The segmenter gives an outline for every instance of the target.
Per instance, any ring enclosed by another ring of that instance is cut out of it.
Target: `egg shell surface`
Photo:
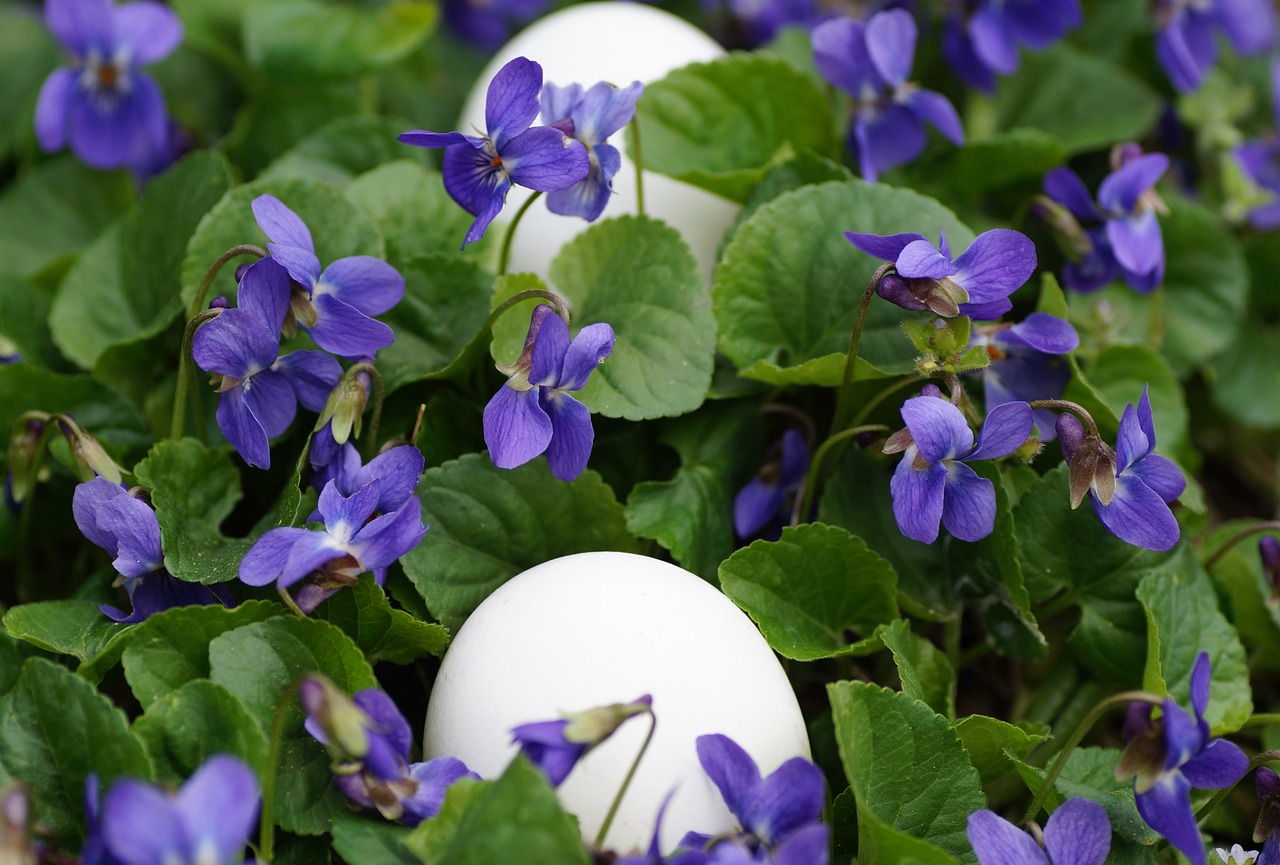
[[[670,71],[696,61],[708,61],[724,55],[724,50],[702,30],[669,13],[644,4],[620,1],[574,5],[537,20],[496,53],[475,84],[464,105],[457,130],[485,129],[484,110],[488,84],[501,67],[520,55],[541,64],[545,81],[565,87],[576,82],[587,88],[602,80],[623,87],[637,80],[646,84],[662,78]],[[675,227],[690,245],[705,277],[709,282],[718,246],[740,207],[713,194],[653,172],[644,171],[646,213]],[[539,201],[523,216],[512,245],[509,272],[533,272],[546,279],[551,262],[562,246],[591,224],[581,218],[553,214]],[[628,157],[626,128],[607,139],[622,153],[621,168],[613,180],[613,194],[600,219],[638,213],[634,165]],[[510,218],[532,193],[518,186],[509,191],[502,216]],[[488,231],[499,239],[507,224],[494,224]],[[540,117],[539,124],[560,119]]]
[[[662,825],[661,848],[670,852],[688,830],[712,834],[734,831],[738,825],[697,759],[696,738],[722,732],[743,746],[766,776],[789,758],[811,756],[804,719],[784,670],[752,621],[720,591],[697,576],[660,560],[623,552],[589,552],[559,558],[532,568],[508,581],[481,604],[459,630],[444,659],[430,698],[423,741],[426,757],[454,755],[486,779],[498,777],[517,752],[509,731],[518,725],[651,695],[657,722],[654,738],[610,828],[605,847],[622,852],[648,847],[662,800],[675,790]],[[558,791],[564,807],[579,818],[584,840],[593,840],[619,786],[648,732],[649,719],[637,716],[583,758]]]

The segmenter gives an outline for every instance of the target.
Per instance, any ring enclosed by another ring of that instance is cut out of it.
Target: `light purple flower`
[[[614,332],[607,323],[588,324],[571,340],[568,327],[549,305],[539,304],[534,310],[522,355],[512,367],[503,369],[511,377],[486,405],[483,417],[484,438],[494,464],[506,469],[517,467],[545,452],[552,475],[571,482],[585,469],[593,444],[594,434],[588,409],[568,393],[584,387],[592,371],[609,356],[614,346]]]
[[[45,0],[45,24],[70,57],[70,65],[54,70],[43,83],[35,109],[35,132],[40,145],[46,151],[59,150],[69,143],[76,156],[90,166],[106,169],[144,165],[169,149],[169,121],[162,93],[154,80],[140,69],[168,55],[182,41],[182,25],[176,15],[163,4],[141,0],[116,5],[107,0]]]
[[[965,462],[1005,457],[1017,450],[1032,432],[1032,413],[1027,403],[1013,402],[1000,405],[987,416],[977,441],[959,409],[946,400],[932,395],[907,399],[900,410],[907,432],[895,434],[885,445],[885,453],[904,452],[890,484],[895,518],[902,535],[924,543],[932,543],[938,536],[940,522],[954,537],[967,541],[979,541],[993,531],[996,514],[996,498],[993,482],[977,475]]]
[[[249,267],[240,283],[237,308],[227,309],[196,331],[192,345],[192,358],[201,369],[217,374],[220,400],[216,416],[221,433],[249,465],[265,469],[270,467],[269,440],[283,433],[293,421],[300,398],[306,408],[317,411],[323,407],[324,396],[336,383],[342,371],[337,361],[319,351],[299,351],[282,358],[278,357],[280,329],[289,308],[291,290],[289,275],[274,259],[266,258]]]
[[[1129,543],[1148,549],[1162,551],[1173,549],[1181,532],[1169,506],[1185,490],[1186,482],[1177,466],[1170,460],[1153,452],[1156,440],[1148,389],[1144,386],[1144,391],[1136,410],[1133,404],[1127,405],[1121,418],[1115,453],[1115,490],[1108,502],[1102,501],[1095,483],[1089,487],[1089,498],[1096,514],[1108,531]],[[1064,456],[1069,464],[1084,440],[1084,432],[1079,420],[1065,412],[1058,418],[1057,431]]]
[[[336,260],[322,270],[309,229],[297,214],[273,196],[264,194],[251,203],[257,223],[270,239],[268,246],[271,257],[283,266],[300,290],[290,292],[290,304],[297,321],[323,349],[346,358],[370,356],[395,341],[391,327],[371,317],[393,308],[404,296],[405,283],[398,271],[386,262],[371,256],[352,256]]]
[[[590,163],[585,146],[553,126],[530,126],[538,115],[543,78],[541,65],[519,56],[502,67],[488,86],[486,105],[486,134],[472,137],[459,132],[439,133],[417,130],[401,133],[399,141],[417,146],[444,149],[443,173],[446,190],[457,203],[475,217],[462,246],[480,239],[505,202],[507,190],[514,184],[545,193],[567,187],[587,177]]]
[[[738,492],[734,502],[734,528],[738,537],[744,539],[760,533],[767,540],[775,540],[780,536],[782,527],[789,522],[791,505],[809,469],[812,453],[802,433],[793,428],[787,430],[770,450],[770,455],[764,467]]]
[[[108,850],[125,865],[173,865],[177,863],[206,863],[224,865],[240,862],[248,839],[254,827],[259,806],[259,786],[253,771],[238,758],[217,754],[206,761],[173,797],[150,783],[132,779],[117,780],[105,795],[101,816],[101,828]]]
[[[1280,227],[1280,59],[1271,65],[1271,78],[1273,117],[1277,128],[1264,138],[1245,142],[1234,148],[1233,155],[1247,176],[1262,190],[1271,195],[1269,201],[1251,209],[1248,214],[1250,225],[1265,232]]]
[[[942,37],[943,51],[950,65],[968,85],[989,92],[994,90],[996,74],[1008,75],[1016,71],[1019,63],[1018,50],[1023,46],[1041,50],[1062,37],[1069,28],[1080,26],[1082,20],[1079,0],[960,0],[949,6]]]
[[[1045,850],[1041,849],[1030,835],[990,810],[979,810],[968,816],[967,835],[981,865],[1103,865],[1109,852],[1111,843],[1111,827],[1105,809],[1097,803],[1080,798],[1066,800],[1053,812],[1045,826],[1043,834]]]
[[[847,146],[858,161],[863,179],[874,183],[880,172],[915,159],[926,145],[925,121],[933,125],[946,137],[958,145],[964,144],[964,133],[958,114],[946,97],[908,82],[918,32],[909,11],[895,9],[876,14],[866,24],[841,17],[821,24],[811,33],[815,62],[824,79],[854,97],[853,116]]]
[[[1061,398],[1070,377],[1070,370],[1062,356],[1076,349],[1079,344],[1078,334],[1070,323],[1046,313],[1035,312],[1019,323],[1009,326],[996,325],[976,330],[970,344],[984,346],[991,362],[982,372],[985,411],[989,413],[1001,404]],[[1033,412],[1040,441],[1051,441],[1056,435],[1056,413],[1046,409],[1040,409]]]
[[[541,95],[541,110],[544,121],[562,130],[584,145],[589,156],[589,169],[586,177],[570,186],[549,192],[547,196],[548,210],[561,215],[579,216],[591,222],[601,215],[612,193],[612,180],[620,168],[621,158],[619,151],[605,140],[631,121],[635,113],[636,103],[645,90],[642,82],[635,81],[625,88],[618,88],[606,82],[600,82],[584,92],[578,83],[563,88],[551,83],[544,84]]]
[[[1008,229],[993,229],[978,236],[965,252],[953,261],[945,232],[940,232],[940,243],[936,248],[921,234],[909,233],[883,236],[845,231],[846,238],[862,252],[894,264],[894,271],[882,277],[875,290],[879,296],[908,310],[930,310],[941,315],[964,315],[983,320],[994,320],[1013,307],[1008,297],[1030,277],[1037,263],[1034,244],[1022,233]]]
[[[1158,29],[1157,42],[1157,56],[1176,89],[1185,92],[1197,90],[1217,59],[1216,31],[1221,28],[1238,53],[1245,55],[1260,54],[1272,47],[1276,38],[1276,12],[1273,0],[1155,0],[1154,11]]]

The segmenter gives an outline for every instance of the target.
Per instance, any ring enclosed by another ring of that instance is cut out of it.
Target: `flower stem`
[[[511,247],[516,230],[525,213],[540,196],[542,192],[534,192],[521,206],[515,214],[504,236],[500,252],[498,271],[499,276],[506,275],[508,267]]]
[[[209,268],[198,289],[188,313],[188,318],[195,317],[204,307],[208,290],[213,281],[224,265],[233,259],[242,255],[253,255],[259,258],[268,257],[267,251],[258,246],[251,244],[242,244],[229,249],[218,257]]]
[[[791,525],[799,525],[803,516],[811,512],[814,496],[811,491],[816,490],[820,482],[820,473],[828,455],[834,447],[856,436],[871,432],[889,432],[889,427],[882,425],[862,425],[849,428],[830,436],[816,450],[793,509]]]
[[[872,276],[862,297],[852,330],[849,348],[844,368],[831,430],[832,434],[838,433],[848,424],[852,409],[849,403],[849,392],[854,376],[855,367],[866,317],[877,286],[884,275],[893,269],[893,264],[887,263],[881,265]]]
[[[270,865],[274,854],[274,828],[273,809],[278,766],[286,717],[291,703],[295,699],[301,676],[285,690],[277,705],[271,728],[267,757],[262,778],[262,806],[260,816],[259,841],[257,855],[257,860],[260,865]]]
[[[1069,412],[1076,416],[1087,428],[1092,437],[1100,439],[1100,433],[1094,420],[1086,409],[1078,404],[1070,401],[1058,399],[1043,399],[1039,400],[1032,400],[1027,403],[1031,409],[1046,409]]]
[[[638,117],[633,117],[628,126],[628,130],[630,145],[630,157],[635,170],[637,213],[645,216],[645,206],[643,172],[643,164]]]
[[[361,362],[354,365],[344,374],[348,376],[354,376],[361,372],[367,373],[370,377],[373,389],[373,406],[364,448],[364,458],[366,462],[376,456],[378,447],[377,441],[384,398],[384,385],[380,372],[373,364]]]
[[[188,321],[185,328],[180,351],[179,367],[175,388],[173,411],[171,418],[170,438],[174,440],[182,438],[188,390],[194,391],[197,384],[195,368],[192,357],[192,346],[195,332],[204,323],[220,315],[221,310],[203,310],[193,315]],[[206,439],[202,412],[198,398],[192,402],[195,417],[197,438],[203,444]]]
[[[1203,565],[1206,571],[1212,569],[1221,559],[1228,552],[1239,543],[1253,535],[1269,531],[1280,531],[1280,521],[1271,520],[1259,522],[1247,527],[1231,537],[1226,541],[1212,554],[1205,559]]]
[[[1280,724],[1280,713],[1255,713],[1242,725],[1241,729],[1250,727],[1275,725]]]
[[[594,842],[595,848],[601,849],[617,811],[642,760],[650,745],[656,730],[656,716],[651,709],[647,712],[651,722],[649,730],[605,816]]]
[[[1066,741],[1057,758],[1047,773],[1021,822],[1030,822],[1037,816],[1043,803],[1073,750],[1078,746],[1090,728],[1107,712],[1114,708],[1136,701],[1144,701],[1159,705],[1163,705],[1163,698],[1147,691],[1125,691],[1103,699],[1081,720]]]
[[[569,310],[563,298],[551,291],[539,289],[531,289],[521,292],[509,298],[492,311],[482,326],[481,330],[491,328],[498,318],[510,308],[520,302],[527,299],[536,298],[547,300],[568,327],[571,323]]]

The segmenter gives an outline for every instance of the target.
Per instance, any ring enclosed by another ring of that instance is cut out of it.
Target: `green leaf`
[[[153,771],[143,744],[129,729],[125,714],[89,683],[59,665],[40,658],[28,658],[23,665],[15,688],[0,701],[0,784],[10,780],[24,780],[34,791],[32,822],[47,826],[64,846],[74,849],[83,834],[85,779],[93,772],[102,784],[127,776],[149,779]]]
[[[129,626],[117,624],[104,615],[97,604],[89,601],[66,600],[21,604],[8,610],[3,617],[4,628],[10,635],[47,651],[72,656],[83,662],[99,655],[121,631],[127,631]]]
[[[244,22],[244,39],[247,58],[264,76],[289,82],[305,82],[313,77],[345,78],[395,63],[420,46],[435,26],[436,4],[427,2],[395,2],[373,9],[351,6],[324,4],[310,0],[286,0],[247,6]]]
[[[381,660],[404,665],[425,655],[440,655],[449,641],[449,631],[441,625],[419,621],[407,612],[392,608],[385,593],[369,573],[348,591],[340,591],[318,608],[312,617],[330,622],[343,630],[363,652],[371,664]]]
[[[345,187],[367,172],[374,173],[385,163],[402,160],[395,165],[408,166],[422,170],[422,164],[410,160],[416,157],[420,160],[426,160],[426,151],[407,147],[396,140],[396,135],[409,127],[408,121],[378,116],[354,115],[337,118],[302,140],[270,164],[258,179],[293,176],[308,177]]]
[[[347,862],[357,862],[363,865],[421,865],[421,859],[413,854],[406,845],[405,840],[413,830],[401,825],[389,822],[379,816],[363,816],[345,810],[335,813],[332,828],[332,841],[334,850]]]
[[[1214,403],[1236,420],[1254,427],[1269,429],[1280,427],[1280,377],[1276,376],[1274,361],[1280,354],[1280,328],[1249,321],[1244,326],[1237,340],[1212,362],[1213,385],[1211,392]]]
[[[961,719],[955,725],[955,729],[980,776],[984,785],[996,780],[1015,767],[1011,758],[1024,758],[1037,745],[1051,738],[1050,729],[1047,725],[1030,723],[1016,726],[1001,720],[981,715],[972,715]]]
[[[1204,717],[1215,735],[1234,732],[1243,726],[1252,713],[1253,707],[1246,654],[1236,631],[1220,610],[1212,583],[1204,572],[1197,570],[1193,578],[1185,574],[1156,572],[1146,575],[1138,586],[1137,596],[1146,611],[1149,628],[1147,666],[1143,687],[1169,696],[1189,706],[1190,679],[1199,652],[1209,653],[1212,670],[1211,698]]]
[[[451,814],[451,831],[446,844],[441,838],[427,848],[423,861],[428,865],[490,865],[499,862],[519,862],[525,865],[587,865],[591,860],[581,839],[576,820],[564,811],[544,774],[521,756],[511,763],[501,777],[489,784],[468,786],[464,812]],[[439,830],[428,821],[420,833]]]
[[[221,753],[233,755],[243,760],[261,775],[266,768],[268,752],[268,738],[243,703],[224,688],[210,681],[199,679],[190,681],[177,690],[163,696],[151,703],[144,714],[135,721],[133,729],[143,742],[155,766],[157,781],[178,786],[201,766],[211,756]]]
[[[126,171],[105,172],[90,168],[69,154],[41,164],[12,183],[0,198],[0,272],[26,277],[34,276],[62,258],[79,252],[101,235],[105,228],[130,206],[135,196],[133,183]]]
[[[574,329],[601,322],[611,325],[617,338],[612,354],[593,374],[578,398],[595,413],[637,420],[688,413],[701,404],[710,385],[713,365],[715,326],[705,285],[691,251],[679,233],[664,223],[647,217],[625,216],[597,222],[565,245],[551,264],[550,280],[572,305]]]
[[[241,699],[265,733],[270,730],[278,706],[287,702],[277,779],[275,822],[290,832],[312,836],[328,831],[334,813],[344,807],[344,798],[333,785],[329,759],[323,746],[303,729],[303,713],[290,692],[301,675],[320,672],[348,693],[379,686],[360,650],[336,627],[317,620],[288,616],[246,625],[216,637],[208,646],[210,679]]]
[[[1280,661],[1280,605],[1273,596],[1273,590],[1263,569],[1258,545],[1247,541],[1233,546],[1217,559],[1210,572],[1226,614],[1250,651],[1258,668],[1273,669]],[[1223,523],[1206,537],[1201,550],[1206,553],[1218,550],[1235,535],[1251,525],[1251,521],[1240,520]]]
[[[541,458],[512,470],[499,469],[484,455],[472,454],[427,471],[418,487],[423,521],[431,527],[424,540],[401,560],[405,571],[440,622],[454,634],[475,607],[508,579],[542,562],[574,553],[597,550],[638,551],[638,546],[624,526],[622,508],[595,472],[588,470],[570,484],[554,479]]]
[[[484,342],[479,331],[487,320],[493,278],[475,263],[453,256],[433,255],[410,261],[400,269],[407,283],[405,295],[397,306],[380,317],[395,331],[395,343],[379,352],[377,363],[388,393],[417,380],[442,378],[469,367],[482,355]]]
[[[303,176],[265,179],[231,189],[202,219],[191,238],[181,270],[183,306],[189,306],[210,265],[228,249],[241,244],[253,243],[265,248],[267,237],[257,224],[251,209],[251,202],[262,194],[272,194],[293,211],[306,223],[323,267],[342,257],[357,255],[383,256],[382,238],[373,223],[345,197],[339,187]],[[222,295],[235,298],[234,266],[236,261],[223,268],[210,287],[206,300]]]
[[[23,360],[45,368],[62,367],[63,362],[50,333],[47,320],[54,296],[53,292],[19,277],[0,274],[0,341],[7,340]]]
[[[373,220],[385,238],[388,261],[399,268],[418,258],[437,255],[458,256],[460,246],[473,220],[472,216],[455,202],[444,189],[442,175],[429,171],[417,163],[405,161],[403,152],[399,161],[388,161],[355,179],[347,189],[347,197]],[[465,252],[474,255],[490,246],[483,242],[467,245]],[[402,149],[417,150],[399,144]]]
[[[229,154],[248,176],[256,176],[286,152],[338,118],[363,113],[359,80],[328,81],[317,79],[304,83],[286,83],[275,77],[265,80],[259,77],[255,89],[237,111],[234,129],[226,144]],[[237,49],[231,55],[236,64],[243,63]],[[322,261],[330,260],[322,254]]]
[[[33,142],[32,122],[38,93],[48,72],[58,64],[58,51],[55,42],[39,17],[21,6],[11,5],[0,10],[0,160],[5,159],[11,151],[24,150]]]
[[[929,640],[913,632],[907,619],[898,619],[878,630],[876,636],[891,653],[900,679],[902,693],[924,703],[937,713],[946,717],[954,717],[954,690],[956,674],[946,656]]]
[[[997,124],[1000,129],[1031,128],[1053,136],[1070,154],[1110,146],[1117,142],[1142,139],[1158,118],[1163,102],[1159,94],[1133,75],[1102,57],[1094,56],[1062,43],[1047,50],[1026,54],[1018,74],[1000,78],[996,99]],[[1106,93],[1106,100],[1086,100],[1079,98],[1081,93]]]
[[[250,539],[226,539],[217,529],[241,497],[239,474],[225,450],[212,450],[190,438],[162,441],[152,448],[147,457],[134,468],[137,482],[151,488],[151,501],[160,524],[167,571],[175,577],[192,582],[211,584],[236,579],[239,563],[252,544]]]
[[[754,188],[721,243],[720,252],[728,245],[737,229],[744,222],[761,206],[784,193],[805,186],[831,181],[846,181],[854,179],[855,175],[847,166],[808,151],[802,151],[793,158],[770,170]],[[801,31],[807,49],[811,55],[808,32]]]
[[[843,235],[843,229],[880,234],[918,232],[934,238],[943,229],[957,254],[971,243],[973,234],[943,205],[908,190],[853,181],[809,185],[781,195],[759,208],[736,232],[715,273],[713,300],[719,335],[719,347],[745,375],[777,383],[838,385],[858,307],[872,273],[883,263],[856,250]],[[907,312],[885,301],[873,301],[864,327],[856,378],[913,371],[916,351],[898,329]]]
[[[1146,846],[1154,844],[1161,837],[1150,828],[1138,813],[1134,802],[1133,785],[1130,781],[1116,781],[1115,769],[1122,753],[1116,749],[1091,747],[1075,749],[1068,758],[1046,803],[1054,809],[1067,799],[1079,797],[1101,804],[1106,810],[1112,827],[1116,834],[1126,841]],[[1016,759],[1015,764],[1029,790],[1037,792],[1046,773],[1045,769],[1030,766]]]
[[[832,152],[836,145],[829,104],[815,81],[785,61],[757,54],[735,53],[708,63],[695,63],[669,72],[663,79],[649,84],[637,107],[646,168],[673,177],[735,201],[744,202],[754,186],[775,163],[805,148],[824,154]]]
[[[282,612],[281,606],[263,601],[246,601],[230,611],[218,605],[176,608],[153,614],[132,631],[122,659],[125,677],[135,697],[145,708],[191,681],[208,678],[210,672],[209,643],[222,634],[252,623],[263,621]]]
[[[441,857],[456,834],[459,826],[472,804],[485,794],[495,781],[478,781],[468,778],[463,778],[448,786],[440,811],[435,817],[420,824],[404,840],[405,845],[416,856],[415,863],[446,863]]]
[[[179,314],[179,269],[189,240],[198,223],[231,186],[229,167],[222,156],[211,151],[197,151],[151,182],[137,209],[128,214],[81,257],[61,284],[50,315],[51,334],[64,354],[83,368],[91,368],[108,348],[125,342],[148,338],[164,330]]]
[[[848,632],[868,638],[877,627],[897,619],[896,576],[890,564],[869,549],[861,539],[840,528],[819,523],[785,528],[777,542],[757,541],[733,554],[719,567],[721,589],[758,624],[773,650],[794,660],[812,660],[850,653],[856,641]]]
[[[90,432],[117,458],[126,449],[145,448],[150,441],[150,437],[141,418],[132,406],[87,375],[66,375],[52,372],[24,363],[0,364],[0,433],[6,436],[22,413],[35,410],[51,413],[65,413],[73,416],[81,427]]]
[[[946,720],[914,698],[873,685],[857,681],[828,684],[842,762],[859,805],[859,859],[883,865],[893,865],[914,859],[927,865],[957,860],[970,865],[976,861],[966,835],[966,820],[972,812],[987,807],[978,776],[957,736]]]
[[[1015,182],[1033,179],[1038,182],[1050,170],[1065,163],[1068,153],[1063,142],[1039,128],[1017,128],[995,133],[990,137],[968,142],[963,147],[949,153],[931,166],[930,172],[938,181],[950,184],[958,192],[973,194],[996,190]]]

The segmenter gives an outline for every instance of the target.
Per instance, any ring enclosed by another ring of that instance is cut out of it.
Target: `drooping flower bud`
[[[362,429],[362,418],[372,387],[372,378],[367,367],[372,364],[372,359],[364,359],[345,373],[334,388],[318,418],[315,429],[319,430],[327,423],[331,423],[331,432],[336,445],[343,445],[353,436],[359,437]]]
[[[45,419],[31,418],[21,425],[11,436],[6,457],[8,472],[6,494],[13,506],[19,506],[30,497],[39,479],[40,469],[40,441],[45,428]]]
[[[121,483],[123,470],[106,452],[93,436],[79,427],[72,419],[64,415],[57,415],[56,420],[59,429],[67,440],[76,471],[81,481],[88,481],[97,476],[105,478],[113,483]]]
[[[315,738],[323,743],[333,762],[332,769],[335,773],[342,774],[357,770],[371,748],[368,732],[370,719],[346,694],[325,677],[317,673],[304,677],[298,687],[299,702],[307,716],[306,728]]]
[[[1253,834],[1253,840],[1257,843],[1264,842],[1280,829],[1280,776],[1270,768],[1260,766],[1255,775],[1255,783],[1260,810]]]
[[[1068,412],[1059,416],[1056,427],[1060,443],[1069,465],[1071,507],[1076,509],[1091,490],[1096,494],[1100,504],[1108,506],[1114,496],[1116,485],[1116,463],[1114,451],[1098,437],[1086,434],[1079,420]]]

